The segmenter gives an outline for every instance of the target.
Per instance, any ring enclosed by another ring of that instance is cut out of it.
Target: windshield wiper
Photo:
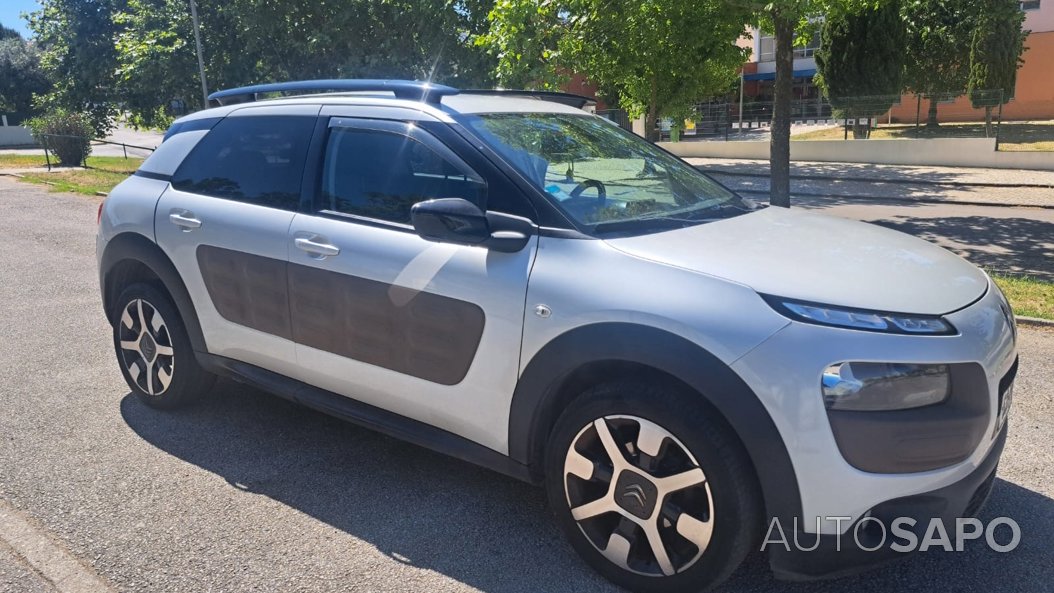
[[[681,228],[693,225],[732,217],[751,212],[752,209],[732,204],[722,204],[703,207],[696,207],[673,210],[648,216],[608,221],[597,223],[593,228],[594,232],[600,232],[630,229]],[[691,217],[699,214],[706,215],[702,217]]]
[[[663,216],[657,216],[653,217],[646,217],[625,219],[601,222],[596,224],[593,228],[594,232],[602,232],[629,229],[680,228],[694,223],[694,221],[690,221],[680,218],[675,218]]]

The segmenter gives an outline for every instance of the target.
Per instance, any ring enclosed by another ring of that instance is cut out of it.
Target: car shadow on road
[[[239,384],[221,380],[203,403],[185,411],[165,412],[148,408],[130,393],[121,400],[121,413],[128,426],[147,442],[172,455],[223,478],[233,488],[272,499],[371,544],[396,561],[437,572],[486,592],[616,591],[588,568],[565,542],[547,508],[543,490],[461,461],[354,426]],[[917,583],[931,583],[934,590],[965,589],[979,582],[998,582],[1000,590],[1039,590],[1054,580],[1044,535],[1054,531],[1054,500],[1015,485],[999,481],[984,517],[1011,516],[1022,525],[1022,546],[1014,553],[996,554],[976,542],[961,554],[925,554],[863,576],[818,584],[790,585],[774,581],[762,554],[756,552],[721,590],[884,591],[916,587]]]
[[[877,224],[931,241],[940,241],[943,237],[945,246],[978,266],[1005,273],[1019,275],[1028,275],[1040,280],[1054,281],[1054,223],[1027,218],[974,216],[931,218],[916,218],[908,216],[898,216],[891,220],[874,221]]]

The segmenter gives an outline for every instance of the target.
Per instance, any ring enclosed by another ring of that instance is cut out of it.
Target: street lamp
[[[205,72],[203,56],[203,52],[200,35],[196,3],[195,0],[189,0],[193,27],[200,78],[203,96],[203,107],[208,107],[208,91]]]

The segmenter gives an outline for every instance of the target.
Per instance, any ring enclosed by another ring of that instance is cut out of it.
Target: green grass
[[[999,149],[1003,151],[1054,151],[1054,122],[1004,122],[999,131],[1000,140]],[[881,125],[871,133],[871,139],[953,138],[985,138],[984,124],[980,123],[947,123],[934,130],[928,130],[922,125],[917,131],[914,125]],[[792,136],[792,140],[840,140],[844,138],[844,131],[842,127],[836,127],[812,131]]]
[[[993,278],[1006,295],[1016,315],[1026,316],[1054,320],[1054,283],[1045,282],[1026,277],[1016,277],[993,274]]]
[[[23,174],[21,180],[32,183],[50,184],[54,191],[65,191],[94,196],[97,192],[106,193],[134,172],[141,163],[143,159],[116,157],[87,157],[87,168],[73,167],[53,167],[52,172],[36,172]],[[0,155],[0,169],[21,169],[46,166],[44,156],[12,154]]]
[[[106,156],[89,156],[86,161],[89,168],[110,171],[134,173],[143,160],[139,158],[129,158]],[[18,169],[46,167],[47,163],[43,155],[9,154],[0,154],[0,169]],[[52,157],[52,167],[61,170],[70,168],[56,167],[56,160]]]

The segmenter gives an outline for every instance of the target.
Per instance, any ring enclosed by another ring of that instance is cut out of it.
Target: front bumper
[[[802,507],[789,515],[783,510],[778,518],[787,526],[796,517],[805,534],[844,535],[863,515],[884,502],[936,491],[967,479],[990,457],[1001,429],[999,413],[1000,381],[1007,377],[1016,359],[1015,332],[1002,310],[998,292],[993,288],[967,308],[945,315],[959,333],[951,336],[918,336],[871,333],[792,322],[731,365],[762,402],[779,431],[793,466],[796,483],[786,485],[799,491]],[[979,423],[968,431],[974,444],[945,457],[943,464],[935,462],[940,457],[924,437],[950,437],[968,432],[940,424],[942,406],[954,418],[945,403],[932,407],[933,418],[921,418],[931,425],[918,434],[906,434],[911,426],[888,421],[871,444],[877,455],[890,457],[889,464],[851,462],[840,448],[820,393],[822,371],[830,365],[853,360],[863,361],[970,365],[978,370],[968,381],[980,396],[981,413],[970,416]],[[848,517],[838,524],[829,517]],[[904,461],[920,461],[913,467]]]
[[[907,553],[894,550],[890,546],[899,541],[893,538],[889,528],[895,519],[906,516],[916,521],[910,529],[921,542],[932,519],[941,519],[948,534],[955,534],[955,519],[962,517],[973,517],[978,514],[991,492],[999,459],[1005,444],[1008,428],[1004,426],[987,455],[971,473],[953,484],[931,491],[887,501],[873,507],[865,516],[877,519],[885,529],[884,533],[873,520],[857,521],[843,534],[816,535],[800,533],[786,533],[787,546],[770,544],[765,548],[769,553],[770,564],[776,577],[785,580],[806,580],[844,576],[893,561]],[[815,549],[808,551],[804,550],[815,545]]]

